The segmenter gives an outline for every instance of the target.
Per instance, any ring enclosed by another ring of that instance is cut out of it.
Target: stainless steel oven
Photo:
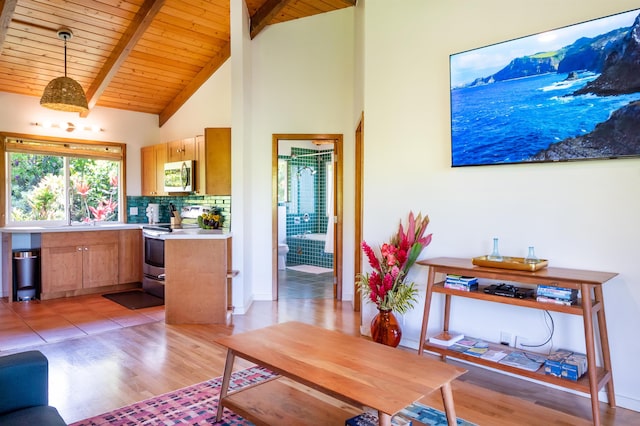
[[[164,299],[165,264],[164,235],[171,232],[171,227],[155,226],[143,226],[143,251],[144,255],[143,274],[143,290],[148,293]]]

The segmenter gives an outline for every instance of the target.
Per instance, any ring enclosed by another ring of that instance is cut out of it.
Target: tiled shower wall
[[[229,232],[231,224],[231,196],[212,196],[190,195],[186,196],[127,196],[127,223],[147,223],[146,208],[149,203],[156,203],[160,205],[160,215],[159,219],[161,223],[170,223],[169,203],[173,203],[177,210],[180,212],[183,206],[191,206],[195,205],[209,207],[217,206],[221,209],[221,213],[224,218],[223,227],[224,231]],[[138,207],[138,215],[130,215],[131,207]]]
[[[288,161],[289,169],[293,166],[308,166],[316,170],[314,191],[315,203],[313,212],[309,213],[309,220],[305,222],[303,213],[291,212],[292,202],[283,203],[287,206],[287,242],[289,249],[287,256],[287,265],[294,265],[305,264],[333,268],[333,253],[324,253],[325,242],[306,239],[296,238],[297,235],[311,233],[326,234],[327,227],[329,218],[325,215],[327,202],[326,185],[327,177],[325,163],[331,160],[331,151],[317,156],[293,158],[286,156],[279,157]],[[291,154],[302,155],[313,153],[318,153],[318,151],[292,147]],[[290,195],[292,189],[291,180],[296,177],[290,171],[289,176],[288,189]],[[306,195],[299,192],[298,196],[302,197]]]

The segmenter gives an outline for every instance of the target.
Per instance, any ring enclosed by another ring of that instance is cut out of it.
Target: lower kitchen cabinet
[[[118,268],[119,274],[118,283],[129,283],[136,282],[138,283],[142,281],[142,265],[143,261],[142,254],[142,231],[139,229],[131,230],[123,230],[119,231],[119,239]]]
[[[51,298],[90,293],[92,289],[118,285],[119,275],[119,251],[120,231],[89,231],[87,232],[51,233],[42,233],[41,259],[42,283],[41,299],[45,300]]]

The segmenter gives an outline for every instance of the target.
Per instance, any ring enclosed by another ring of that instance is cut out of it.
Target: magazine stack
[[[540,302],[551,303],[566,305],[572,305],[577,303],[578,290],[574,289],[550,286],[542,285],[537,286],[537,295],[536,300]]]
[[[472,291],[478,289],[478,278],[474,277],[465,276],[452,274],[447,274],[444,284],[444,287],[458,290],[463,291]]]

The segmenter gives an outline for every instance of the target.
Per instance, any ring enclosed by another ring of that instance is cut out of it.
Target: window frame
[[[25,222],[12,223],[8,212],[9,198],[9,182],[7,158],[9,152],[19,152],[67,157],[76,157],[96,159],[118,161],[120,169],[119,184],[119,215],[118,222],[126,223],[126,214],[127,210],[126,199],[126,144],[115,142],[76,139],[5,132],[0,132],[1,148],[0,167],[3,171],[2,176],[2,183],[0,187],[0,198],[2,202],[0,206],[0,226],[4,226],[8,223],[17,226],[30,226]],[[59,226],[58,220],[49,226]],[[43,224],[39,220],[38,225]],[[67,182],[69,177],[65,176]]]

